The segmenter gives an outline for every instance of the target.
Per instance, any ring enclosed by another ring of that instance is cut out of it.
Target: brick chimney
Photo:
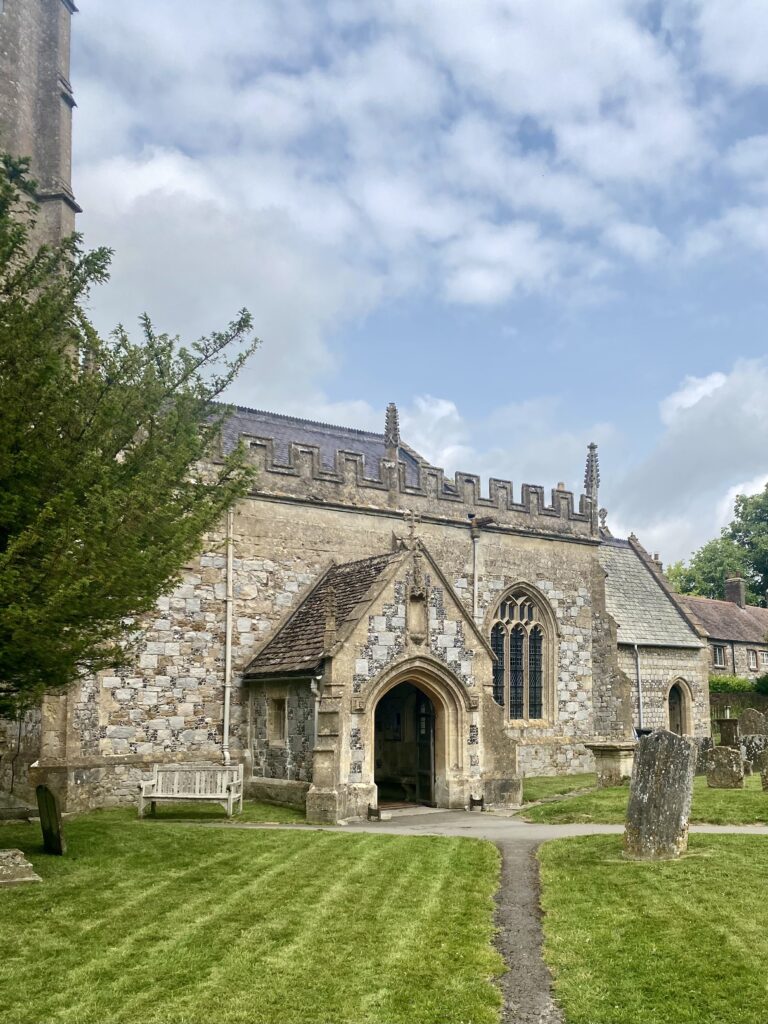
[[[746,603],[746,588],[744,579],[740,577],[734,576],[726,578],[725,583],[725,597],[727,601],[737,604],[740,608],[744,608]]]

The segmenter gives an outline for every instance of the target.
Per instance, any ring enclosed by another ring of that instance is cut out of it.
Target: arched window
[[[507,708],[509,719],[543,719],[546,714],[547,633],[546,618],[536,602],[527,594],[520,592],[507,597],[499,604],[491,631],[491,647],[496,658],[493,671],[493,699],[500,705]]]

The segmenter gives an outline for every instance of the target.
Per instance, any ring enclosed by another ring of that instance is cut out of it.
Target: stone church
[[[65,695],[47,697],[20,722],[0,722],[0,792],[29,800],[35,783],[45,778],[69,810],[135,803],[138,785],[161,762],[206,761],[244,764],[247,793],[305,806],[311,821],[341,821],[388,800],[464,808],[471,797],[502,807],[519,803],[521,775],[587,771],[610,755],[627,765],[637,730],[665,726],[687,735],[709,735],[707,654],[694,621],[669,591],[658,564],[635,540],[613,539],[600,506],[597,447],[588,446],[583,494],[491,479],[485,489],[476,475],[458,472],[450,479],[401,439],[396,408],[390,405],[381,434],[238,407],[228,419],[223,445],[244,439],[258,468],[257,485],[205,542],[198,558],[185,567],[183,583],[144,618],[140,653],[129,667],[79,682]],[[3,128],[13,152],[32,152],[40,181],[46,237],[61,237],[71,226],[76,208],[69,183],[69,0],[7,1],[0,10],[0,26],[15,77],[0,97],[11,118]],[[44,136],[28,130],[34,115]]]
[[[248,793],[306,806],[310,821],[337,821],[365,813],[369,804],[411,801],[445,807],[464,807],[472,796],[498,807],[519,802],[520,775],[590,770],[603,747],[630,749],[637,728],[668,727],[701,737],[709,732],[706,648],[670,593],[656,564],[635,539],[613,539],[598,508],[599,467],[594,444],[587,451],[584,493],[578,500],[560,485],[546,495],[542,487],[491,479],[485,494],[478,477],[462,472],[449,479],[400,438],[396,408],[388,407],[385,433],[377,434],[238,407],[228,421],[223,444],[244,438],[259,469],[256,486],[185,569],[183,583],[146,618],[138,660],[123,671],[88,679],[64,696],[49,696],[17,733],[9,724],[1,750],[4,784],[12,762],[17,795],[42,776],[55,785],[68,809],[134,803],[138,785],[159,761],[243,762]]]

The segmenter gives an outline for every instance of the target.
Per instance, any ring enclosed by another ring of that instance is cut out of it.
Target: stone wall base
[[[310,787],[310,783],[298,781],[255,777],[244,779],[244,793],[247,798],[255,799],[271,803],[295,807],[306,810],[307,794]]]
[[[486,807],[502,809],[516,808],[522,805],[523,781],[523,775],[517,775],[504,778],[485,778],[482,785],[482,793]]]

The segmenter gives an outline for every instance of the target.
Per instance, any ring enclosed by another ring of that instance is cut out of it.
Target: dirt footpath
[[[535,854],[539,844],[536,840],[512,839],[495,842],[502,854],[501,884],[497,896],[496,924],[499,929],[495,941],[509,969],[499,980],[504,999],[501,1021],[505,1024],[563,1024],[563,1017],[553,1001],[551,991],[551,976],[541,954],[543,941],[539,897],[539,871]]]

